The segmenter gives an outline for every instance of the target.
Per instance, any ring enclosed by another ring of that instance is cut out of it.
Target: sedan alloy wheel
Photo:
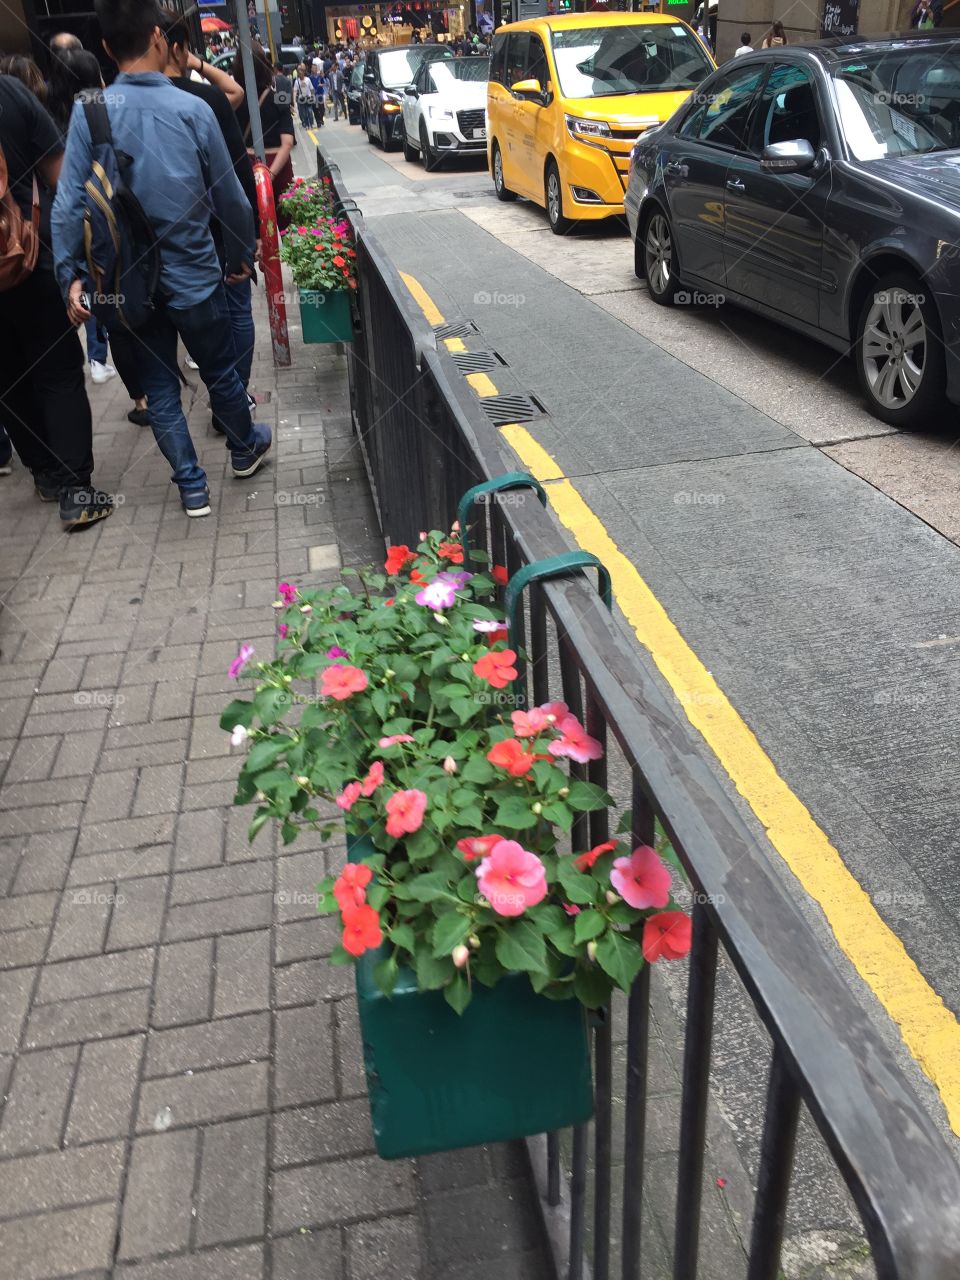
[[[931,413],[942,407],[945,390],[945,365],[936,312],[931,301],[906,274],[890,273],[873,288],[861,311],[856,354],[861,384],[873,411],[885,421],[895,426],[912,427],[923,425]]]
[[[654,301],[666,305],[672,302],[677,286],[674,274],[673,243],[670,225],[665,215],[656,210],[648,219],[644,231],[643,246],[645,274],[651,296]]]

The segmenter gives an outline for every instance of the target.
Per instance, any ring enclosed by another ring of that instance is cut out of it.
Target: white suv
[[[470,56],[460,58],[426,62],[420,67],[412,84],[402,94],[402,114],[404,130],[403,148],[405,160],[414,161],[420,153],[426,170],[433,170],[444,154],[486,153],[486,99],[490,65],[489,57]]]

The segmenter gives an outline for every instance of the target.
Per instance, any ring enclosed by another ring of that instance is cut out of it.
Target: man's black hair
[[[158,0],[95,0],[95,12],[100,24],[102,36],[117,61],[131,61],[143,55],[149,47],[151,36],[155,28],[162,24]]]
[[[190,45],[190,31],[185,17],[174,9],[163,4],[160,8],[160,25],[169,47],[178,46],[189,49]]]

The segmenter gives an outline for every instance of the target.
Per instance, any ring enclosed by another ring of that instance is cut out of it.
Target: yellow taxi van
[[[574,221],[599,219],[623,213],[632,147],[641,133],[667,119],[716,65],[694,31],[685,22],[662,13],[605,13],[589,12],[537,18],[500,27],[494,37],[487,102],[487,160],[499,200],[508,201],[522,195],[545,207],[552,230],[563,235]]]

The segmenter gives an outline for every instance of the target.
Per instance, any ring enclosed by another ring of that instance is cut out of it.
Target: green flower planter
[[[324,291],[298,291],[304,343],[352,342],[353,332],[349,289]]]
[[[508,1140],[586,1122],[593,1113],[593,1096],[586,1017],[582,1006],[574,1000],[555,1002],[535,994],[525,974],[508,974],[492,989],[475,983],[472,1001],[461,1016],[448,1006],[440,991],[419,992],[413,971],[401,969],[392,998],[383,996],[372,976],[381,953],[367,952],[357,963],[356,982],[366,1074],[375,1143],[379,1156],[390,1159]],[[350,861],[359,861],[375,850],[363,839],[348,840]]]

